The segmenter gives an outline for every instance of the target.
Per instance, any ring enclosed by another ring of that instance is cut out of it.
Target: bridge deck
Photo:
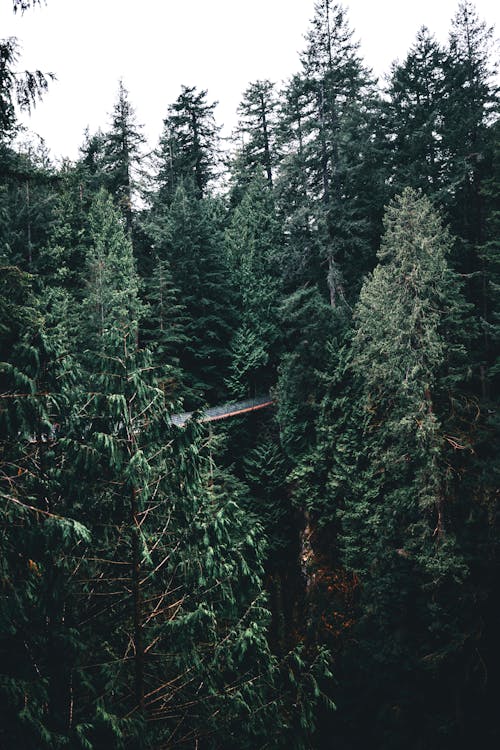
[[[210,422],[224,419],[271,406],[274,402],[269,393],[255,398],[233,403],[225,404],[209,408],[201,414],[199,421],[204,422]],[[172,415],[171,418],[172,423],[180,427],[184,426],[187,421],[191,418],[194,412],[185,412]]]

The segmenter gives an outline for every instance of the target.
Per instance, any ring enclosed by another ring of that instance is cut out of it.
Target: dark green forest
[[[423,26],[405,57],[378,83],[364,63],[345,7],[330,0],[317,0],[294,76],[284,84],[255,80],[242,94],[233,142],[223,142],[209,92],[187,85],[165,109],[162,136],[151,154],[124,82],[119,82],[106,129],[83,135],[78,159],[55,165],[43,145],[19,140],[21,116],[56,85],[43,71],[23,72],[18,39],[0,40],[0,750],[330,750],[487,750],[500,747],[499,392],[500,284],[499,121],[493,32],[468,0],[459,0],[445,45]],[[209,424],[199,418],[207,407],[270,393],[274,406]],[[186,410],[195,415],[181,427],[171,417]],[[14,9],[30,12],[31,0],[14,0]]]

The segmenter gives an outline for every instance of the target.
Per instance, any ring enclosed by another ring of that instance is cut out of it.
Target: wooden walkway
[[[273,405],[274,401],[269,393],[261,396],[246,400],[212,407],[201,413],[199,420],[201,422],[210,422],[224,419],[265,408]],[[192,417],[195,412],[185,412],[172,415],[171,418],[172,423],[180,427],[184,426],[188,420]]]

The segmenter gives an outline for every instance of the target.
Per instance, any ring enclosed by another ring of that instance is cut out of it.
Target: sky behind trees
[[[151,146],[156,143],[168,105],[178,96],[182,84],[208,89],[209,101],[218,100],[216,118],[224,127],[223,135],[229,135],[236,122],[236,109],[249,82],[266,78],[278,82],[285,80],[299,68],[298,51],[303,48],[303,37],[314,11],[314,0],[254,0],[251,7],[239,0],[192,0],[188,3],[126,0],[50,0],[45,6],[14,16],[10,0],[4,0],[0,7],[1,37],[17,36],[24,49],[19,67],[53,72],[58,76],[45,99],[26,122],[33,131],[43,137],[54,155],[75,158],[86,127],[93,131],[108,124],[109,113],[116,98],[119,78],[123,78]],[[417,4],[402,3],[395,0],[350,0],[345,4],[366,63],[379,78],[387,73],[392,61],[405,56],[421,25],[426,24],[440,41],[445,41],[458,4],[456,0],[422,0]],[[475,0],[479,15],[498,29],[500,18],[499,6],[491,0]]]

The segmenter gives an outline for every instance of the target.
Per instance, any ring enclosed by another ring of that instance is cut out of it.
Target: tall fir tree
[[[277,720],[283,733],[289,726],[280,692],[283,685],[279,665],[269,652],[266,639],[267,618],[262,589],[263,540],[258,522],[249,531],[246,518],[236,502],[242,491],[228,473],[218,471],[196,437],[196,428],[180,430],[170,423],[162,389],[158,388],[149,353],[137,349],[137,328],[142,309],[137,296],[138,285],[131,246],[109,196],[100,193],[89,217],[92,240],[88,264],[88,286],[84,306],[88,311],[85,336],[90,352],[82,357],[87,387],[67,441],[69,454],[77,470],[85,475],[85,484],[75,483],[74,491],[81,502],[90,493],[93,499],[81,513],[93,530],[92,566],[80,584],[88,591],[81,630],[93,651],[92,694],[101,696],[84,736],[91,745],[116,747],[124,740],[141,748],[195,741],[214,747],[229,741],[238,748],[252,748],[268,733],[268,721]],[[84,710],[82,702],[75,702],[75,712]]]
[[[72,691],[82,677],[79,667],[83,648],[77,637],[73,616],[77,608],[73,578],[76,567],[85,565],[80,557],[86,550],[90,537],[88,529],[79,522],[71,498],[64,493],[65,479],[71,480],[58,437],[61,429],[68,429],[77,371],[67,349],[67,333],[60,304],[51,315],[51,304],[44,297],[40,306],[30,291],[30,280],[16,268],[3,268],[2,285],[8,284],[8,298],[3,288],[1,309],[8,314],[1,324],[2,431],[1,476],[2,591],[0,620],[2,716],[0,735],[2,745],[19,744],[27,749],[59,747],[70,737],[76,743],[80,727],[71,721]]]
[[[227,383],[233,396],[256,395],[258,390],[263,392],[275,383],[280,347],[278,308],[280,297],[280,273],[279,262],[283,252],[283,240],[272,195],[266,188],[265,178],[256,176],[246,191],[240,204],[235,208],[225,235],[225,243],[232,283],[237,296],[239,311],[239,325],[234,334],[232,345],[231,373]]]
[[[126,222],[127,231],[132,232],[134,193],[137,186],[142,152],[145,142],[145,138],[141,131],[141,126],[137,124],[134,110],[129,101],[129,95],[122,81],[120,80],[117,101],[112,112],[110,131],[105,132],[103,138],[103,144],[102,167],[104,179],[104,186],[114,198],[121,210]]]
[[[442,146],[445,154],[445,172],[450,191],[448,201],[452,231],[462,240],[455,253],[455,265],[460,272],[470,273],[478,270],[477,246],[484,238],[484,210],[481,192],[481,186],[488,163],[489,140],[490,132],[488,126],[498,110],[497,92],[493,80],[495,65],[492,54],[493,30],[480,20],[471,0],[462,0],[453,21],[445,63],[445,79],[446,101]]]
[[[475,566],[462,525],[464,514],[473,518],[479,538],[489,534],[484,515],[463,493],[457,477],[465,472],[473,440],[473,404],[468,399],[465,385],[467,369],[464,344],[473,325],[456,276],[445,260],[451,249],[450,238],[428,200],[407,188],[387,209],[385,233],[379,256],[380,264],[364,284],[357,308],[352,368],[364,391],[365,424],[362,443],[358,440],[357,480],[339,513],[344,564],[361,578],[361,615],[357,634],[366,689],[363,699],[375,704],[374,720],[379,743],[450,747],[460,739],[462,716],[454,719],[454,708],[471,689],[463,672],[465,655],[460,644],[474,639],[473,617],[459,602],[459,591],[468,591]],[[442,689],[451,674],[459,675],[451,702]],[[395,702],[400,717],[391,722],[387,710]],[[418,683],[421,700],[416,700],[414,684]],[[386,632],[398,633],[390,643]],[[367,677],[371,669],[376,680],[372,683]],[[430,592],[433,606],[425,608]]]
[[[170,105],[168,114],[164,121],[164,128],[160,141],[158,155],[159,164],[158,177],[159,200],[164,204],[169,204],[172,200],[176,189],[183,181],[193,184],[197,198],[207,195],[207,189],[217,174],[219,147],[218,141],[220,128],[216,125],[214,114],[216,103],[207,103],[207,90],[197,91],[195,87],[183,86],[181,93],[175,102]]]
[[[0,145],[12,138],[18,126],[16,108],[22,111],[30,111],[43,96],[48,89],[49,81],[54,78],[54,74],[44,74],[40,70],[19,72],[16,67],[20,57],[20,47],[18,39],[12,37],[0,40]]]
[[[362,177],[363,163],[371,160],[370,156],[360,153],[359,145],[363,141],[371,151],[370,113],[374,106],[372,83],[368,72],[363,66],[343,7],[328,0],[315,3],[315,13],[306,39],[307,45],[301,59],[303,73],[293,79],[287,98],[289,102],[287,131],[299,139],[297,147],[288,144],[282,170],[285,184],[283,199],[287,201],[287,173],[295,174],[298,182],[295,197],[303,196],[299,207],[299,227],[310,226],[312,221],[315,250],[319,255],[319,263],[327,269],[320,280],[326,289],[332,307],[342,303],[346,296],[343,274],[345,268],[350,276],[353,265],[366,267],[366,259],[360,263],[363,256],[370,256],[366,184],[366,174]],[[295,151],[301,164],[295,167]],[[309,204],[304,208],[304,196]]]
[[[443,198],[445,159],[442,147],[446,93],[444,66],[445,52],[425,26],[418,31],[415,42],[404,61],[393,65],[387,91],[389,98],[386,107],[386,128],[390,144],[391,180],[395,193],[406,187],[413,187],[433,196]]]
[[[187,389],[185,395],[189,405],[199,407],[206,401],[216,403],[225,395],[224,379],[227,375],[229,359],[229,346],[234,316],[234,304],[230,289],[228,268],[222,251],[223,243],[222,228],[216,199],[198,199],[196,187],[189,180],[179,185],[159,231],[155,245],[158,256],[168,262],[174,286],[178,291],[178,300],[186,311],[182,333],[183,340],[175,350],[181,367],[186,376]]]
[[[236,147],[236,154],[232,164],[233,180],[233,191],[240,189],[257,174],[264,175],[269,189],[273,188],[276,167],[279,160],[277,149],[277,112],[278,102],[274,84],[267,80],[253,82],[245,91],[241,102],[238,108],[239,119],[235,135]]]

